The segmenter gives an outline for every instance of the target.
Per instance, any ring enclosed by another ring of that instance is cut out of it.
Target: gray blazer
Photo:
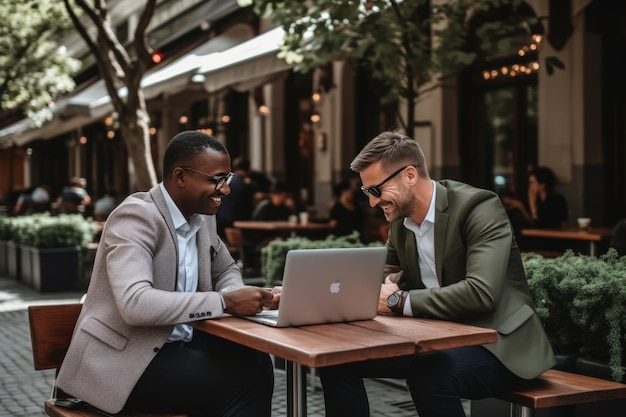
[[[217,291],[227,291],[243,286],[240,272],[225,246],[217,235],[215,217],[207,216],[197,235],[199,280],[198,293],[175,292],[178,272],[178,251],[175,230],[163,195],[158,184],[148,192],[136,193],[126,198],[107,220],[97,252],[88,292],[69,347],[56,381],[59,388],[109,413],[117,413],[122,409],[136,383],[148,365],[166,341],[176,324],[197,320],[219,317],[223,314],[221,300]]]
[[[449,320],[498,330],[498,339],[496,343],[485,345],[507,368],[522,378],[531,379],[550,368],[556,363],[553,351],[540,321],[535,312],[534,303],[529,292],[519,250],[507,215],[496,193],[479,189],[455,181],[445,180],[436,183],[435,243],[435,258],[437,277],[441,287],[437,289],[425,289],[421,281],[414,233],[404,227],[402,218],[391,223],[388,242],[388,264],[401,266],[404,275],[399,287],[410,291],[410,301],[414,316]]]

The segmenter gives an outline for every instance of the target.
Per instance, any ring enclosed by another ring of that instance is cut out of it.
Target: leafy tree
[[[58,97],[71,91],[76,87],[72,75],[80,68],[81,62],[69,56],[65,48],[58,46],[58,41],[74,27],[66,12],[62,3],[56,0],[0,0],[0,11],[3,17],[3,22],[0,26],[0,108],[5,111],[22,107],[28,117],[32,119],[35,125],[39,126],[52,117],[50,104]]]
[[[413,131],[416,99],[438,77],[451,76],[475,61],[481,53],[508,52],[519,45],[512,43],[518,40],[530,41],[537,19],[532,16],[518,12],[524,0],[459,0],[443,1],[421,0],[321,0],[310,1],[294,0],[237,0],[241,7],[252,6],[258,15],[271,18],[273,22],[282,26],[286,33],[279,55],[298,70],[305,72],[330,61],[345,60],[363,65],[368,69],[372,77],[385,87],[384,99],[407,98],[407,116],[405,122],[399,114],[399,120],[409,132]],[[484,20],[470,32],[466,26],[468,15],[492,14],[498,10],[498,20]],[[559,61],[552,57],[545,63],[549,72],[556,66],[561,66]],[[467,48],[473,44],[479,49]]]
[[[146,31],[154,13],[157,0],[146,0],[145,4],[135,30],[132,44],[128,51],[118,39],[113,28],[105,0],[63,0],[66,9],[76,29],[87,44],[95,59],[118,118],[121,134],[126,145],[135,170],[137,188],[145,190],[157,183],[155,168],[151,157],[149,128],[150,120],[143,92],[140,86],[141,81],[151,62],[152,50],[147,43]],[[84,19],[79,18],[80,13],[84,14]]]

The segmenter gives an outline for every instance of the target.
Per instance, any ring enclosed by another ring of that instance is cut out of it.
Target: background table
[[[536,229],[521,229],[521,235],[525,237],[571,240],[588,242],[589,246],[589,255],[596,256],[596,243],[606,239],[610,239],[613,232],[613,228],[600,227],[596,227],[585,229],[574,227],[568,228],[558,228]]]
[[[328,223],[322,223],[308,222],[307,224],[297,223],[291,223],[287,221],[234,221],[233,226],[242,229],[247,230],[270,231],[284,232],[285,231],[316,231],[331,230],[333,227]]]
[[[306,417],[306,391],[302,366],[307,366],[312,368],[373,359],[392,357],[454,348],[492,343],[497,340],[497,331],[446,321],[379,315],[373,320],[283,328],[276,328],[240,318],[227,316],[220,319],[198,321],[190,323],[194,328],[226,339],[285,359],[287,378],[287,397],[288,415],[295,417]]]

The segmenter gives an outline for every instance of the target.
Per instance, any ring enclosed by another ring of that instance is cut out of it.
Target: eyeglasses
[[[405,169],[412,165],[407,165],[397,170],[390,175],[385,179],[378,184],[369,188],[362,186],[360,187],[362,191],[365,195],[369,197],[370,195],[378,198],[381,196],[381,192],[380,187],[381,187]]]
[[[181,169],[191,171],[208,177],[211,181],[215,183],[216,190],[218,190],[225,185],[223,184],[229,185],[236,174],[234,172],[230,172],[226,175],[222,175],[214,176],[192,168],[186,167],[181,167]]]

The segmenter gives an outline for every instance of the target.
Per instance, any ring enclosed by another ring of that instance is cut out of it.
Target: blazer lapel
[[[166,223],[172,240],[174,244],[175,250],[174,256],[175,256],[174,260],[176,267],[176,273],[175,277],[173,290],[175,291],[177,287],[178,273],[178,241],[175,228],[173,224],[172,218],[170,213],[164,196],[162,192],[159,183],[150,189],[150,195],[156,206]]]
[[[448,205],[447,189],[436,181],[436,196],[435,219],[435,234],[434,236],[436,272],[440,286],[442,283],[442,273],[445,237],[446,235],[449,215],[446,212]]]

